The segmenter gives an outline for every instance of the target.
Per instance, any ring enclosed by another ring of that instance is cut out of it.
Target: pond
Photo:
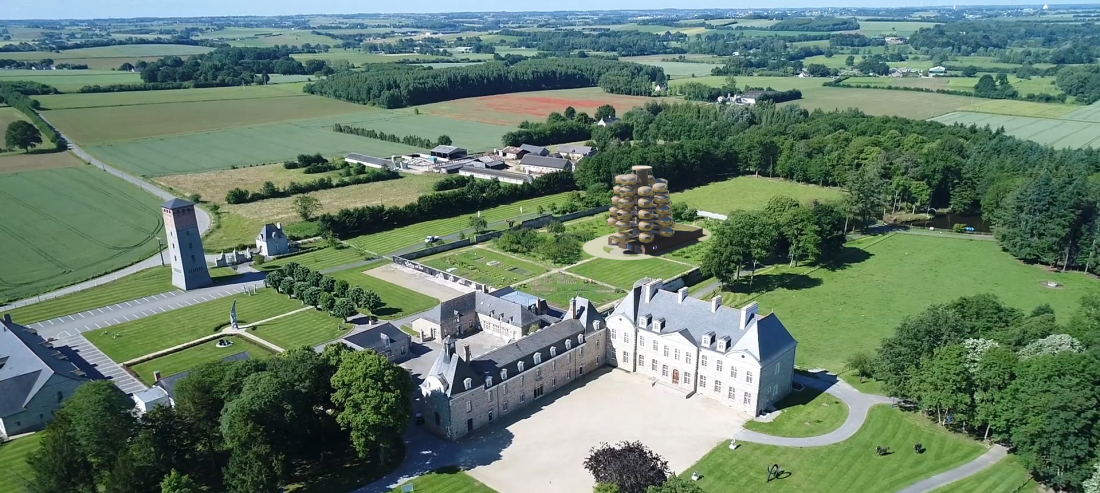
[[[969,227],[973,228],[973,232],[984,233],[988,233],[991,231],[988,225],[980,215],[950,214],[939,214],[928,220],[921,220],[908,223],[911,227],[923,228],[934,227],[932,228],[951,230],[955,224],[963,224]]]

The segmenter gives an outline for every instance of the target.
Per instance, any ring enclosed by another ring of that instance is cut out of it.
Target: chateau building
[[[558,321],[560,319],[549,315],[545,301],[529,295],[520,296],[520,292],[506,288],[493,293],[475,292],[467,293],[443,302],[412,322],[411,327],[420,334],[422,340],[443,339],[450,337],[460,337],[480,330],[493,335],[505,341],[515,341],[534,331]]]
[[[662,280],[651,280],[638,283],[608,317],[607,322],[610,352],[608,362],[619,369],[648,376],[659,383],[680,390],[687,398],[697,393],[740,412],[756,416],[790,393],[797,343],[774,313],[762,317],[755,302],[739,309],[722,306],[720,296],[709,302],[688,297],[687,287],[675,292],[662,290]]]

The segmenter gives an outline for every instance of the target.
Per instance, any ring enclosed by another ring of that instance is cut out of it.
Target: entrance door
[[[468,432],[472,432],[473,430],[473,420],[468,418],[467,423]]]
[[[679,372],[678,369],[673,369],[672,376],[672,382],[675,384],[679,384],[680,378]]]

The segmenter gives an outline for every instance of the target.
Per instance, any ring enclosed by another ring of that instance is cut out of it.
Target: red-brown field
[[[493,124],[514,125],[526,120],[540,121],[553,111],[563,111],[567,106],[572,106],[579,112],[586,112],[592,116],[598,107],[604,104],[612,104],[620,114],[655,98],[632,96],[627,96],[605,93],[601,88],[583,88],[578,89],[541,91],[517,93],[462,99],[426,105],[420,109],[434,115]]]

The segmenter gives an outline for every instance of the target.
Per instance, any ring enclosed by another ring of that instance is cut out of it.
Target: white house
[[[618,118],[612,117],[605,117],[597,121],[596,125],[601,126],[609,126],[613,124],[618,121]]]
[[[557,152],[563,157],[576,161],[589,156],[595,155],[596,151],[593,147],[587,146],[568,144],[559,145]]]
[[[537,175],[561,171],[572,171],[572,164],[569,160],[558,157],[549,157],[539,156],[532,154],[527,154],[520,160],[520,167],[527,172]]]
[[[256,241],[256,245],[261,255],[270,256],[284,255],[290,253],[290,248],[289,241],[283,230],[281,223],[270,224],[265,224],[257,236]]]

